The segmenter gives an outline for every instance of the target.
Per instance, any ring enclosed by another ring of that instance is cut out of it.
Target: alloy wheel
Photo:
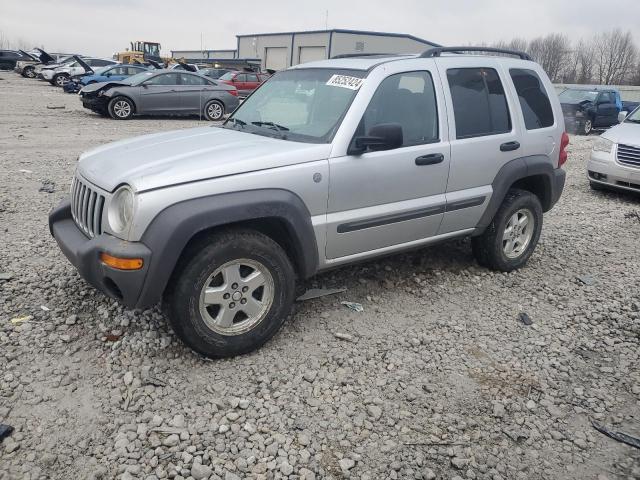
[[[249,259],[239,259],[225,263],[214,271],[205,282],[200,294],[199,309],[205,324],[216,333],[229,336],[242,334],[255,328],[267,315],[273,302],[275,289],[273,277],[267,268],[260,262]]]
[[[123,100],[119,100],[114,104],[113,108],[114,114],[120,118],[127,118],[131,113],[131,107],[129,103]]]
[[[533,214],[530,210],[523,208],[514,213],[507,222],[503,235],[502,243],[505,256],[510,259],[514,259],[519,257],[525,252],[531,241],[535,230],[535,220]]]

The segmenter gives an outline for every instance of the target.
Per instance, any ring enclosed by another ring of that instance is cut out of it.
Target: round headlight
[[[108,221],[111,228],[114,233],[121,233],[129,228],[133,217],[134,203],[134,195],[129,186],[123,186],[116,191],[112,198],[108,208]]]

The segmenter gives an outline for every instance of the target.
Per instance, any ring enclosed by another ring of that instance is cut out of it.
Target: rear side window
[[[497,72],[490,68],[462,68],[447,70],[447,76],[452,98],[456,127],[456,137],[460,139],[505,133],[511,131],[511,121],[503,87]]]
[[[535,71],[526,69],[511,69],[510,74],[517,92],[525,123],[526,129],[531,130],[549,127],[554,124],[554,119],[552,107],[545,89],[539,77]]]

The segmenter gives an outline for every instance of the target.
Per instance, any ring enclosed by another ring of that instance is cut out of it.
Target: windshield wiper
[[[635,123],[640,124],[640,119],[631,119],[628,118],[624,121],[631,123]]]
[[[289,128],[269,121],[265,122],[261,121],[255,121],[250,123],[257,126],[262,126],[273,127],[275,130],[280,131],[289,131]]]

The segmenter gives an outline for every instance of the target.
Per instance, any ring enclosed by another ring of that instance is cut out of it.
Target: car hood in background
[[[142,136],[107,144],[82,154],[79,160],[78,170],[82,176],[104,190],[112,191],[121,184],[127,183],[137,192],[178,184],[320,160],[328,158],[331,148],[331,144],[311,144],[289,141],[217,127],[201,127]]]
[[[604,132],[601,136],[614,142],[615,143],[620,143],[640,147],[640,124],[628,122],[624,122],[613,127]]]

